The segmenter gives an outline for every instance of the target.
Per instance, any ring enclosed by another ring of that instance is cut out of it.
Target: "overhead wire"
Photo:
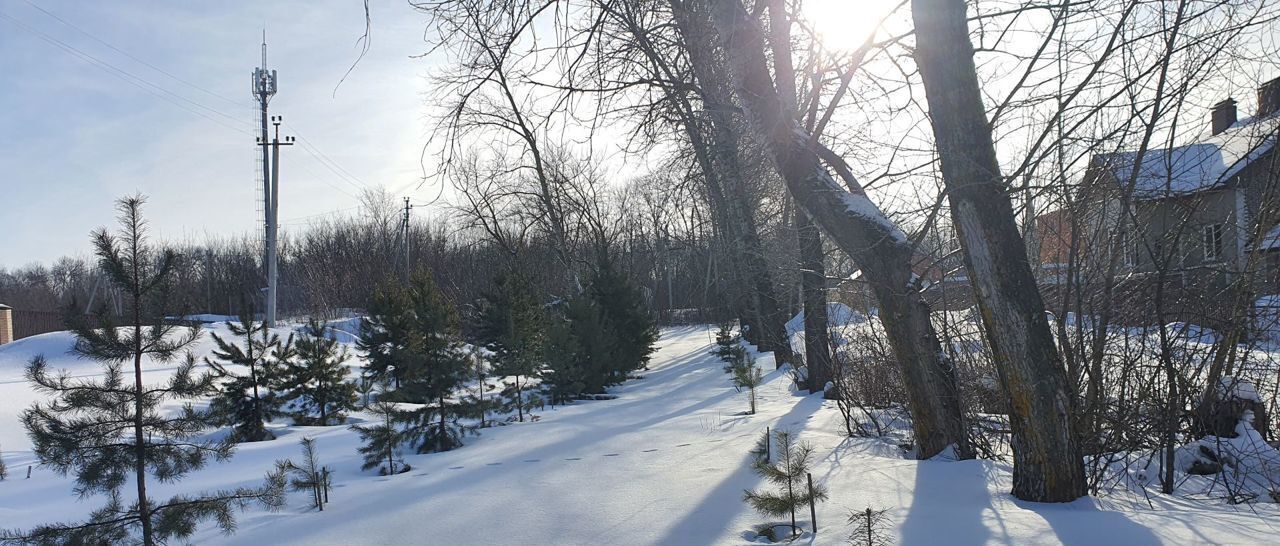
[[[30,0],[24,0],[25,3],[42,13],[55,20],[75,30],[81,34],[130,59],[187,86],[213,97],[233,105],[242,105],[244,101],[238,101],[212,91],[200,85],[191,82],[113,45],[107,41],[51,12]]]
[[[249,135],[254,135],[248,128],[247,122],[172,92],[128,71],[115,66],[45,33],[31,27],[19,20],[5,13],[0,13],[0,18],[4,18],[19,28],[62,50],[67,53],[100,68],[116,77],[184,110],[227,128]],[[245,124],[240,126],[232,125],[182,104],[183,102],[238,123]]]
[[[183,96],[147,79],[128,71],[28,25],[8,14],[0,13],[2,17],[21,29],[62,50],[66,53],[98,67],[118,78],[188,112],[227,128],[251,136],[256,134],[252,125],[237,117]],[[122,49],[29,0],[23,1],[43,14],[69,27],[98,43],[142,65],[186,86],[228,103],[237,105],[241,103],[178,76]],[[340,180],[360,192],[367,190],[370,186],[326,154],[315,144],[293,126],[285,122],[286,126],[295,133],[303,150]],[[351,198],[359,198],[355,194],[335,185],[299,163],[300,167],[321,182]],[[239,126],[232,125],[183,104],[183,102],[214,115],[223,117]]]

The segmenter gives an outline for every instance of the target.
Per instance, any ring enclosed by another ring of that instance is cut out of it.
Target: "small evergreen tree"
[[[281,401],[289,406],[296,423],[325,426],[340,424],[346,420],[345,412],[356,410],[357,399],[356,385],[345,380],[350,372],[344,363],[349,355],[334,336],[319,321],[312,319],[305,327],[279,372],[277,387],[281,393]]]
[[[219,390],[210,407],[218,426],[233,426],[232,438],[237,442],[254,442],[275,439],[274,435],[265,427],[267,422],[279,416],[282,402],[273,389],[280,362],[292,351],[289,343],[282,344],[278,335],[271,333],[263,322],[256,322],[251,305],[242,305],[238,323],[225,322],[233,337],[241,339],[240,343],[212,334],[216,347],[205,361],[222,381]],[[242,366],[243,372],[235,370],[229,366]]]
[[[874,510],[868,507],[863,510],[851,512],[848,518],[848,524],[855,526],[848,538],[848,543],[853,546],[888,546],[892,545],[892,540],[885,530],[888,524],[887,510]]]
[[[610,259],[603,259],[599,265],[588,292],[592,300],[599,306],[602,325],[606,335],[612,340],[613,349],[610,361],[610,372],[613,376],[611,384],[621,383],[630,372],[641,369],[647,365],[658,337],[658,330],[648,311],[642,291],[635,283],[615,267]]]
[[[457,314],[438,290],[429,272],[421,272],[412,277],[408,286],[391,299],[396,304],[382,309],[388,317],[372,317],[368,324],[395,324],[388,328],[379,327],[361,331],[369,336],[360,345],[381,352],[384,347],[392,347],[387,353],[396,364],[390,375],[398,384],[396,389],[383,395],[387,401],[406,404],[396,415],[397,422],[404,424],[403,437],[421,453],[450,450],[460,446],[462,436],[473,431],[474,427],[462,424],[460,419],[474,412],[464,399],[455,399],[454,394],[468,378],[468,363],[457,339]],[[370,368],[369,373],[376,375],[378,370]],[[370,363],[376,362],[371,356]]]
[[[389,475],[409,471],[410,467],[398,459],[398,450],[403,438],[396,422],[397,409],[395,404],[382,400],[377,400],[366,409],[377,418],[372,424],[364,425],[356,424],[349,427],[357,433],[364,443],[358,450],[363,456],[362,470],[378,468],[381,475]]]
[[[738,347],[739,338],[733,331],[733,325],[730,323],[724,323],[720,325],[715,338],[715,342],[717,346],[712,353],[723,360],[728,361],[730,354],[734,347]]]
[[[614,358],[616,353],[617,341],[609,332],[604,322],[601,309],[595,300],[587,296],[578,296],[565,303],[564,313],[577,350],[575,356],[575,365],[580,374],[580,380],[583,385],[581,392],[589,394],[601,394],[606,392],[606,388],[616,384],[623,379],[617,372],[622,368]]]
[[[356,391],[359,395],[360,405],[360,409],[365,409],[370,406],[372,397],[376,383],[367,373],[361,373],[356,384]]]
[[[780,430],[773,433],[777,449],[772,451],[778,454],[777,462],[770,461],[766,456],[762,457],[758,449],[752,453],[757,454],[753,468],[757,474],[779,487],[779,491],[744,491],[744,500],[759,512],[767,516],[776,517],[790,515],[793,532],[798,530],[795,518],[795,510],[810,503],[826,500],[827,496],[826,488],[816,483],[811,494],[807,486],[807,477],[814,448],[809,443],[796,443],[790,432]]]
[[[7,467],[5,463],[3,457],[3,453],[0,449],[0,481],[7,479],[8,476],[7,471]]]
[[[303,459],[300,465],[290,461],[286,464],[287,472],[291,477],[289,484],[292,491],[309,491],[312,495],[312,506],[322,512],[331,486],[329,471],[320,465],[316,448],[316,441],[312,438],[304,437],[299,441],[303,452]]]
[[[551,400],[552,404],[564,404],[582,394],[585,388],[585,374],[581,364],[580,348],[569,320],[558,317],[551,319],[546,342],[543,347],[543,357],[544,367],[541,372],[542,384]]]
[[[733,384],[739,392],[744,388],[748,389],[749,405],[749,414],[756,414],[756,390],[763,380],[762,373],[743,347],[736,347],[730,354],[730,361],[726,368],[732,375]]]
[[[143,361],[169,362],[200,336],[198,328],[185,329],[165,322],[170,282],[175,274],[179,258],[173,251],[157,252],[147,244],[141,210],[144,198],[136,197],[119,200],[121,230],[117,236],[104,229],[94,232],[93,241],[101,270],[124,297],[126,322],[118,328],[105,313],[93,320],[76,317],[71,325],[78,339],[73,350],[80,356],[103,363],[103,379],[84,379],[50,371],[44,356],[34,357],[25,373],[35,390],[51,399],[28,408],[21,416],[39,462],[61,474],[74,474],[78,495],[107,494],[108,504],[92,513],[88,522],[80,524],[46,524],[27,531],[0,532],[0,541],[39,544],[97,544],[140,543],[146,546],[190,536],[200,521],[211,519],[228,534],[234,529],[233,510],[256,500],[271,509],[283,505],[284,474],[277,467],[263,487],[218,491],[195,497],[179,495],[165,501],[154,501],[146,489],[151,479],[172,483],[214,459],[225,460],[232,454],[233,444],[200,439],[210,417],[186,402],[176,413],[159,410],[168,401],[186,401],[209,394],[216,380],[211,373],[195,374],[196,360],[190,353],[164,384],[143,384]],[[120,491],[131,479],[137,496],[128,504]]]
[[[472,409],[473,415],[479,419],[479,428],[485,428],[490,424],[487,419],[489,411],[495,409],[499,406],[488,395],[489,386],[488,381],[490,371],[488,362],[480,356],[478,347],[472,346],[465,356],[470,376],[476,383],[476,391],[466,395],[466,402]]]
[[[533,285],[527,277],[516,273],[500,274],[495,281],[495,289],[479,300],[475,331],[478,339],[492,353],[493,373],[498,376],[512,378],[513,382],[507,383],[502,396],[511,401],[509,406],[516,410],[518,420],[523,422],[528,408],[525,393],[529,379],[536,376],[540,368],[541,347],[545,336],[545,317],[533,291]]]

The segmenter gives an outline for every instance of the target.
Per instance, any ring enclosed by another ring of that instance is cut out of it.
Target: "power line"
[[[11,16],[0,14],[21,28],[62,49],[66,52],[98,66],[119,78],[173,104],[189,112],[234,130],[252,134],[248,131],[227,125],[198,111],[191,110],[165,96],[167,95],[238,123],[243,123],[238,117],[229,115],[219,110],[189,99],[76,48],[58,39],[30,27]],[[182,78],[158,66],[125,51],[30,1],[24,0],[31,7],[120,54],[187,86],[231,104],[240,103]],[[297,136],[303,145],[303,149],[329,171],[359,192],[366,191],[368,185],[326,154],[292,126],[286,124]],[[355,199],[354,194],[344,191],[322,179],[324,183]]]
[[[184,102],[230,120],[236,123],[244,123],[242,120],[177,94],[134,74],[113,65],[47,34],[33,28],[6,13],[0,13],[0,17],[9,21],[19,28],[39,38],[71,55],[96,66],[118,78],[184,110],[227,128],[246,134],[254,134],[243,127],[234,126],[181,104]]]
[[[29,5],[44,14],[75,30],[81,34],[99,43],[124,56],[172,79],[208,95],[234,105],[243,105],[242,101],[238,101],[231,99],[184,79],[127,52],[100,38],[78,26],[64,19],[29,0],[23,0]]]
[[[309,215],[292,218],[282,221],[283,224],[303,224],[305,220],[326,216],[359,209],[362,205],[357,205],[355,206],[347,207],[328,211]]]
[[[350,185],[358,191],[364,191],[368,189],[369,185],[345,169],[337,162],[325,154],[312,142],[308,139],[295,127],[287,123],[286,127],[293,131],[299,140],[304,150],[314,157],[323,165],[342,180]]]

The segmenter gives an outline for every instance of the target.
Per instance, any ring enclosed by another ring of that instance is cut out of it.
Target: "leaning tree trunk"
[[[831,350],[827,313],[824,258],[820,231],[803,211],[796,210],[795,217],[800,258],[799,263],[803,301],[805,356],[809,393],[822,392],[827,383],[831,381]]]
[[[1046,502],[1069,502],[1087,493],[1081,453],[1071,426],[1073,399],[1046,317],[1043,302],[1032,273],[996,157],[991,127],[986,118],[969,39],[965,0],[911,0],[917,45],[915,55],[923,81],[944,181],[951,205],[952,214],[1000,380],[1009,400],[1014,465],[1012,494],[1023,500]]]
[[[745,127],[768,151],[795,201],[864,272],[880,304],[882,321],[901,370],[913,421],[918,457],[929,458],[953,445],[961,458],[973,457],[963,422],[953,366],[943,353],[930,319],[929,310],[914,282],[910,264],[912,249],[902,232],[863,195],[846,192],[833,179],[798,124],[784,114],[768,72],[763,38],[739,0],[669,0],[680,32],[713,122]],[[746,112],[746,119],[731,118],[727,112]]]

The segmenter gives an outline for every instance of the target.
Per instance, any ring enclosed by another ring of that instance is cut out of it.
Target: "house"
[[[1086,169],[1077,203],[1085,203],[1076,219],[1059,210],[1036,217],[1036,244],[1029,250],[1038,261],[1041,286],[1061,284],[1071,244],[1077,245],[1077,270],[1099,272],[1115,257],[1123,282],[1138,286],[1139,299],[1151,302],[1151,287],[1158,286],[1181,299],[1170,310],[1175,314],[1216,312],[1214,306],[1228,301],[1225,291],[1240,274],[1248,274],[1258,294],[1280,293],[1280,163],[1274,146],[1280,123],[1280,78],[1267,82],[1258,89],[1258,110],[1252,117],[1239,118],[1235,101],[1229,98],[1214,105],[1205,134],[1189,143],[1171,147],[1096,154]]]

